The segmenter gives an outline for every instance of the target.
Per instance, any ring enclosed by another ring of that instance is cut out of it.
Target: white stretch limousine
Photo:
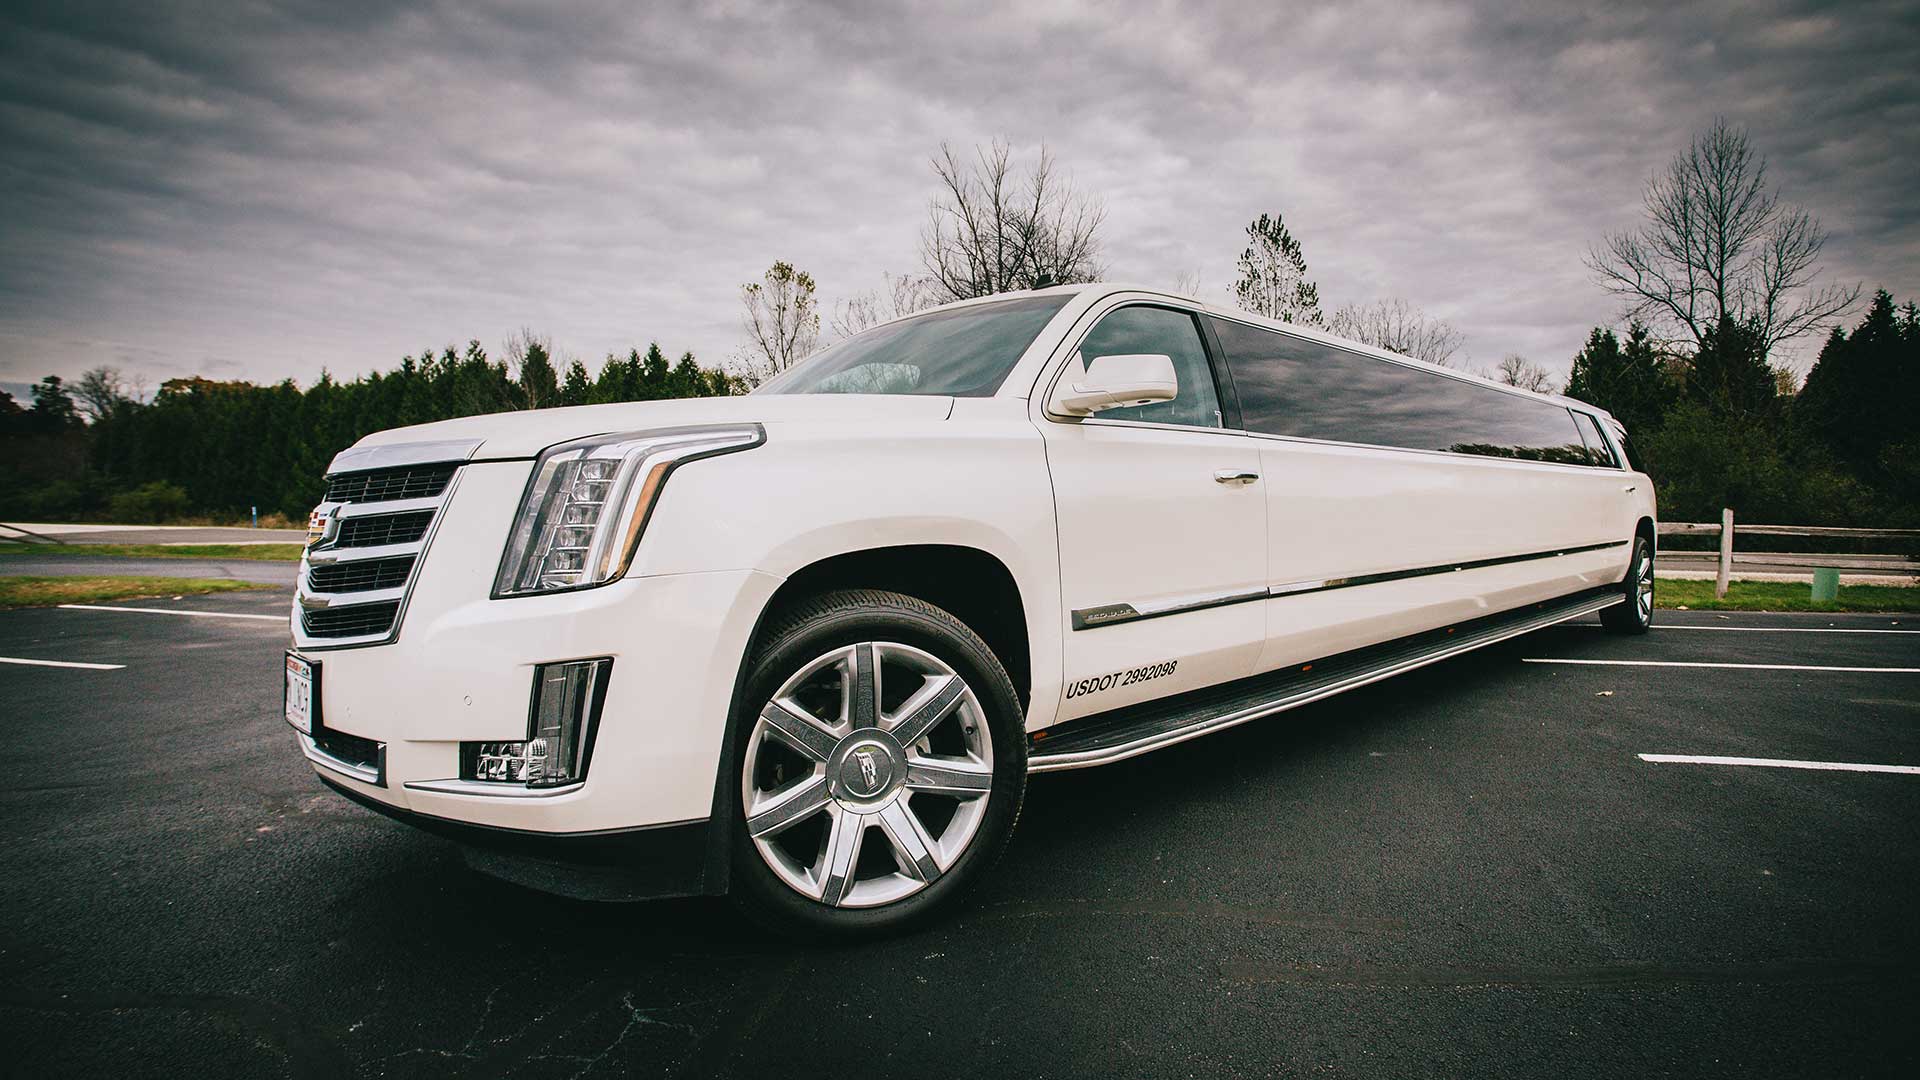
[[[573,895],[612,898],[728,892],[759,920],[788,932],[847,936],[901,928],[946,906],[984,873],[1010,838],[1029,773],[1103,764],[1235,725],[1562,620],[1596,611],[1611,630],[1643,633],[1652,613],[1655,502],[1611,417],[1579,402],[1528,393],[1268,320],[1144,289],[1089,284],[964,302],[878,326],[821,352],[745,397],[633,403],[473,417],[370,435],[334,459],[301,568],[286,675],[286,713],[321,780],[368,807],[461,841],[476,869]]]

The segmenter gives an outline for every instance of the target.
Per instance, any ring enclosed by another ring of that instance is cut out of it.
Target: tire
[[[1017,822],[1027,783],[1024,714],[1006,670],[978,635],[944,610],[906,595],[870,590],[830,592],[801,602],[772,617],[756,646],[734,731],[732,763],[731,898],[752,920],[785,937],[850,940],[890,935],[922,925],[949,909],[997,862]]]
[[[1647,633],[1652,624],[1654,593],[1654,550],[1652,544],[1643,534],[1635,537],[1632,558],[1622,586],[1625,596],[1621,602],[1600,612],[1600,620],[1607,631],[1617,634],[1638,635]]]

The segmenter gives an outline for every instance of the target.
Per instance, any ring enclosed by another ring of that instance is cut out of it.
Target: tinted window
[[[1613,430],[1620,448],[1626,459],[1627,467],[1636,472],[1645,472],[1644,464],[1636,450],[1636,445],[1630,438],[1627,432],[1619,426],[1614,426]]]
[[[1244,420],[1249,431],[1375,445],[1571,463],[1587,463],[1587,450],[1567,408],[1281,333],[1223,320],[1213,321],[1231,369]]]
[[[1106,410],[1098,414],[1100,418],[1208,427],[1221,427],[1218,397],[1211,368],[1192,314],[1151,306],[1128,306],[1104,316],[1082,342],[1078,351],[1090,370],[1097,370],[1098,357],[1133,354],[1163,354],[1171,357],[1177,377],[1177,396],[1171,401]]]
[[[757,393],[780,394],[848,393],[977,397],[991,396],[1046,323],[1072,298],[1069,294],[1020,299],[934,312],[872,328],[822,350],[759,387]]]
[[[1589,414],[1575,410],[1573,414],[1588,448],[1591,464],[1606,467],[1618,467],[1618,463],[1611,448],[1605,439],[1594,417]]]

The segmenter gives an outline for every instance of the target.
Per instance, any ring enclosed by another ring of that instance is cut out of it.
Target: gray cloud
[[[925,161],[941,140],[1048,145],[1081,187],[1107,200],[1106,244],[1115,277],[1164,284],[1195,270],[1212,292],[1224,291],[1247,219],[1283,210],[1330,305],[1396,294],[1458,324],[1479,364],[1516,350],[1555,370],[1618,305],[1589,282],[1579,256],[1603,231],[1633,225],[1643,178],[1717,114],[1749,126],[1784,189],[1830,227],[1829,271],[1907,297],[1920,292],[1920,5],[1695,4],[1680,8],[1486,3],[1459,5],[1132,5],[1047,3],[918,11],[831,5],[582,6],[203,4],[14,7],[0,19],[0,379],[21,382],[109,362],[157,381],[189,373],[268,380],[387,367],[403,353],[475,335],[491,346],[527,324],[586,360],[651,339],[717,362],[739,343],[736,288],[778,257],[811,269],[829,298],[879,285],[881,271],[911,269],[932,180]]]

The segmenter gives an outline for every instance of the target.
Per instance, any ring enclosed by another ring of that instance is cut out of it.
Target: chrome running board
[[[1618,585],[1609,585],[1550,601],[1224,684],[1074,720],[1030,735],[1029,772],[1038,773],[1088,767],[1116,762],[1317,701],[1327,697],[1620,603],[1623,598]]]

